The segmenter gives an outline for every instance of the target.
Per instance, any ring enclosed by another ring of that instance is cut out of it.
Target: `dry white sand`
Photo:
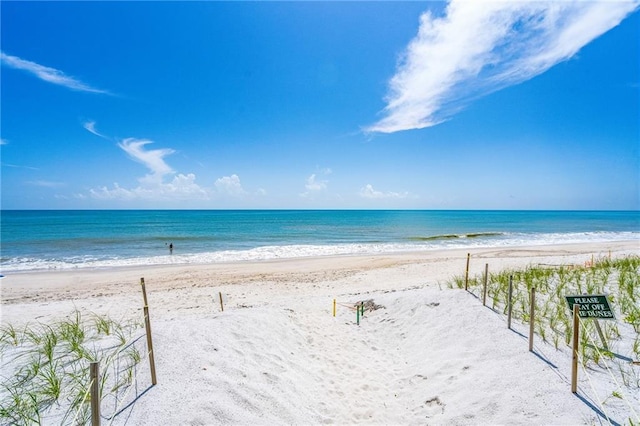
[[[474,295],[445,285],[454,275],[464,275],[467,252],[472,253],[470,275],[481,275],[487,262],[492,271],[535,264],[582,264],[593,256],[640,255],[639,241],[578,245],[438,251],[391,255],[324,257],[245,263],[165,266],[101,270],[83,270],[13,274],[1,280],[2,323],[45,322],[61,318],[76,309],[103,314],[116,319],[140,318],[143,304],[139,281],[145,278],[151,315],[158,384],[151,387],[145,371],[136,391],[140,396],[114,420],[113,424],[145,425],[268,424],[607,424],[599,412],[603,396],[591,395],[591,387],[582,376],[577,397],[570,392],[570,355],[568,349],[558,350],[539,341],[531,354],[528,350],[527,326],[519,324],[509,331],[504,317],[482,305]],[[637,421],[632,409],[617,401],[603,405],[613,422]],[[358,327],[353,303],[371,299],[383,308],[367,312]],[[225,296],[225,310],[221,313],[218,298],[219,291]],[[338,299],[337,317],[332,316],[332,299]]]

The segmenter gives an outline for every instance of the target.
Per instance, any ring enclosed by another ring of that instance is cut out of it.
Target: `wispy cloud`
[[[35,167],[29,166],[12,164],[8,163],[1,163],[2,167],[19,168],[23,168],[29,170],[40,170],[40,169]]]
[[[8,143],[9,142],[5,139],[0,138],[0,145],[7,145]]]
[[[418,33],[408,46],[391,80],[382,119],[363,130],[386,133],[429,127],[447,120],[475,99],[514,84],[518,84],[544,72],[557,63],[570,59],[584,46],[617,25],[640,5],[639,0],[623,1],[516,1],[451,0],[443,17],[435,17],[428,11],[421,16]]]
[[[146,150],[145,146],[154,142],[144,139],[126,138],[117,145],[126,152],[131,158],[147,167],[152,172],[140,180],[150,183],[161,183],[164,176],[175,171],[164,161],[164,157],[174,153],[175,151],[169,148],[163,149],[158,149]]]
[[[9,67],[25,71],[31,73],[41,80],[68,88],[74,90],[94,93],[109,94],[109,92],[105,90],[95,88],[73,77],[67,75],[63,72],[54,68],[41,65],[31,61],[25,60],[15,56],[8,55],[0,50],[0,59],[3,64]]]
[[[37,180],[35,181],[27,181],[26,183],[29,185],[42,187],[49,188],[57,188],[61,187],[66,186],[66,184],[62,182],[49,181],[41,180]]]
[[[108,139],[108,138],[97,131],[95,127],[97,122],[93,121],[87,121],[83,123],[83,127],[88,131],[93,134],[102,138],[104,138]]]
[[[371,184],[368,184],[361,188],[359,194],[362,198],[373,199],[402,199],[407,198],[410,196],[408,192],[399,193],[397,192],[384,192],[375,190]]]

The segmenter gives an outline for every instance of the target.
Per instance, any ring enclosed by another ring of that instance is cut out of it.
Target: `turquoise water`
[[[1,251],[0,262],[2,272],[43,269],[98,268],[131,265],[222,262],[343,254],[366,254],[467,247],[495,247],[600,241],[640,240],[640,212],[582,211],[301,211],[294,210],[238,211],[110,211],[1,211]],[[168,252],[170,242],[174,247],[173,253]]]

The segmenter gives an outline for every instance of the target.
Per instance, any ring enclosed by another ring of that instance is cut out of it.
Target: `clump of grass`
[[[2,370],[2,385],[0,389],[0,424],[22,425],[48,423],[68,424],[72,421],[77,424],[86,424],[90,415],[86,398],[89,387],[89,362],[101,361],[100,389],[102,397],[106,396],[105,389],[115,392],[122,391],[132,384],[133,376],[132,371],[143,358],[133,344],[123,356],[119,355],[141,328],[139,322],[120,323],[105,316],[94,315],[86,321],[80,311],[76,310],[66,319],[50,324],[38,324],[20,329],[6,323],[0,330],[0,340],[4,352]],[[106,384],[119,379],[110,377],[110,365],[120,356],[125,358],[122,374],[125,379],[114,391]]]
[[[5,324],[0,330],[0,341],[3,345],[7,345],[18,346],[20,343],[22,337],[20,332],[11,324]]]
[[[0,418],[8,423],[6,424],[20,425],[41,424],[41,405],[37,394],[33,392],[21,392],[17,389],[11,387],[5,386],[5,390],[8,395],[0,406]]]
[[[41,391],[39,395],[43,396],[47,404],[51,404],[60,398],[62,390],[62,375],[64,372],[57,363],[49,363],[45,368],[40,370],[38,387]]]
[[[118,328],[118,324],[114,322],[114,321],[107,317],[96,315],[94,314],[93,320],[94,326],[96,330],[99,334],[103,334],[106,336],[112,335],[114,328]]]
[[[83,350],[82,345],[85,339],[85,327],[82,321],[80,312],[76,310],[75,313],[75,319],[70,320],[66,320],[59,324],[59,330],[60,336],[71,352],[78,354],[82,354]]]

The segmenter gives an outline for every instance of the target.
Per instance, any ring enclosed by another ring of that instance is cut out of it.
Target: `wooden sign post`
[[[572,356],[572,362],[571,385],[571,393],[577,393],[577,385],[579,344],[579,305],[575,304],[573,306],[573,333]]]
[[[571,388],[572,393],[577,393],[577,382],[579,339],[579,329],[580,319],[592,319],[596,320],[596,326],[604,347],[607,348],[605,340],[597,321],[599,319],[615,319],[615,317],[606,295],[580,295],[578,296],[565,296],[567,303],[573,314],[573,345]]]

